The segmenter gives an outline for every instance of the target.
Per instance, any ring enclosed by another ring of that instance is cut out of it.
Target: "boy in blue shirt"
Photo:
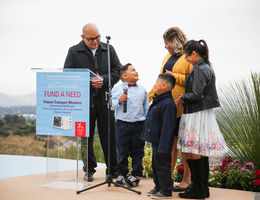
[[[152,159],[153,179],[155,186],[147,195],[153,198],[158,199],[172,198],[172,187],[173,185],[171,173],[171,154],[174,137],[174,131],[176,124],[176,115],[177,111],[176,106],[171,93],[176,81],[172,75],[168,74],[160,74],[154,86],[154,91],[156,95],[151,106],[150,107],[146,118],[141,136],[142,139],[148,142],[152,143],[152,153],[153,151]]]
[[[132,64],[128,63],[119,70],[119,75],[122,81],[122,84],[115,86],[112,90],[112,109],[115,110],[115,116],[116,120],[115,129],[115,134],[118,153],[118,174],[117,178],[116,183],[121,184],[127,183],[126,184],[131,187],[137,186],[139,184],[140,178],[143,174],[143,170],[142,161],[144,154],[144,141],[140,140],[139,138],[142,131],[144,121],[148,110],[149,102],[147,93],[145,89],[136,82],[139,80],[138,74]],[[129,172],[128,165],[128,159],[129,155],[132,159],[132,168],[131,175],[127,176]]]

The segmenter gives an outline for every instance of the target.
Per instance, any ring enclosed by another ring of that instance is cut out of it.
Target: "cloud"
[[[114,0],[110,1],[102,0],[97,1],[41,0],[26,0],[22,1],[14,0],[3,0],[0,4],[0,56],[0,66],[2,70],[0,74],[0,92],[11,94],[23,94],[33,92],[35,88],[35,73],[30,71],[30,67],[57,68],[62,67],[69,47],[79,42],[82,27],[85,23],[92,22],[96,23],[99,28],[104,42],[106,34],[111,36],[111,43],[115,48],[123,65],[128,62],[133,63],[140,75],[140,83],[148,90],[152,87],[159,72],[163,58],[167,52],[164,48],[162,36],[165,30],[172,26],[178,26],[183,30],[189,39],[205,39],[208,43],[210,50],[210,58],[213,63],[217,78],[217,83],[221,84],[236,80],[247,75],[252,71],[259,71],[260,65],[257,61],[260,31],[259,18],[260,20],[259,5],[258,0],[232,0],[228,1],[220,0],[207,1],[201,0],[174,1],[170,0],[158,1],[138,0],[126,1]]]

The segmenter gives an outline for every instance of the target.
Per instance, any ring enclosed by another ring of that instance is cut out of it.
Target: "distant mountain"
[[[36,104],[36,92],[24,95],[19,95],[15,96],[9,95],[2,93],[0,93],[0,107],[5,107],[22,106],[35,106]]]

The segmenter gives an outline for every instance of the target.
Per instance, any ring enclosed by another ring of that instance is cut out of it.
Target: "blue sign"
[[[89,137],[89,98],[90,90],[89,92],[90,82],[90,75],[88,71],[84,72],[37,72],[37,96],[36,119],[36,135],[49,135],[70,136]]]

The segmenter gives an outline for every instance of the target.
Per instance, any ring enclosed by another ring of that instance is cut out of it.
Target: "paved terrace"
[[[76,176],[76,171],[69,171],[49,173],[48,176],[45,174],[40,174],[17,177],[0,179],[0,200],[88,200],[86,199],[93,200],[149,200],[152,199],[145,194],[154,187],[152,179],[147,179],[143,178],[140,182],[140,185],[134,189],[141,191],[141,196],[135,193],[127,190],[120,187],[116,187],[113,185],[110,187],[106,184],[81,193],[77,195],[75,191],[83,188],[103,182],[105,178],[105,168],[99,168],[94,176],[94,181],[90,183],[83,181],[83,172],[78,173],[79,181],[77,182]],[[246,191],[224,189],[214,188],[210,188],[211,197],[208,199],[213,200],[260,200],[260,194]],[[171,199],[180,200],[178,193],[173,193],[173,198]]]

